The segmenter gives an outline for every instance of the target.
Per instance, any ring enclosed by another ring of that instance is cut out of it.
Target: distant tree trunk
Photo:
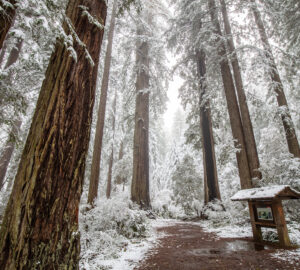
[[[118,159],[119,161],[123,159],[124,153],[124,144],[123,139],[120,144]],[[116,178],[115,183],[119,185],[125,182],[124,176],[123,178],[121,175],[117,175]]]
[[[202,51],[197,51],[197,65],[198,73],[200,84],[200,119],[202,138],[203,154],[204,176],[204,184],[205,200],[205,204],[216,199],[221,200],[220,192],[219,189],[218,178],[216,162],[214,144],[211,113],[210,104],[209,100],[205,97],[206,93],[206,85],[205,78],[206,74],[205,53]]]
[[[13,152],[15,148],[15,142],[10,139],[18,134],[20,127],[22,123],[20,120],[15,120],[11,132],[12,133],[10,137],[6,143],[2,151],[0,158],[0,190],[1,190],[4,184],[4,181],[8,166],[10,162]]]
[[[231,60],[237,93],[238,97],[241,116],[244,134],[246,146],[246,150],[250,168],[251,178],[261,179],[262,175],[259,170],[260,166],[258,154],[254,135],[253,128],[247,103],[240,67],[233,40],[230,23],[228,16],[226,4],[224,0],[220,0],[225,30],[227,36],[228,44],[229,51],[231,55]]]
[[[108,36],[108,41],[105,59],[103,76],[101,88],[100,102],[99,105],[97,122],[93,154],[91,170],[91,175],[89,188],[88,199],[88,203],[92,204],[97,196],[98,192],[99,181],[100,169],[101,156],[103,136],[106,106],[107,100],[107,96],[109,81],[112,52],[112,51],[116,14],[116,7],[117,1],[114,1],[113,8],[110,25]]]
[[[135,121],[134,139],[133,148],[133,176],[131,186],[131,199],[142,207],[146,209],[150,207],[149,184],[149,93],[147,90],[149,87],[149,46],[147,40],[137,40],[136,60],[137,66],[136,96]],[[145,35],[145,31],[142,26],[138,25],[137,35],[140,36]]]
[[[255,0],[249,0],[251,4],[251,9],[254,15],[254,18],[258,28],[260,36],[265,52],[265,54],[270,66],[269,71],[271,79],[274,85],[274,90],[276,95],[278,106],[285,109],[281,112],[281,116],[283,123],[284,129],[289,151],[295,157],[300,158],[300,151],[299,144],[293,122],[290,113],[286,97],[284,92],[284,88],[275,62],[271,47],[269,43],[268,39],[262,18],[260,13],[257,7]]]
[[[5,5],[3,1],[1,0],[0,1],[0,26],[0,50],[1,50],[5,39],[8,32],[13,23],[16,11],[16,5],[17,1],[15,0],[5,0],[7,1],[9,5]]]
[[[104,31],[100,24],[104,24],[107,10],[106,1],[102,0],[69,0],[66,11],[66,17],[63,27],[66,33],[74,36],[74,43],[73,47],[77,55],[77,62],[70,54],[62,39],[57,41],[48,66],[37,103],[29,134],[23,152],[11,195],[6,210],[0,233],[0,269],[6,270],[45,269],[78,269],[80,246],[80,236],[78,230],[78,219],[79,203],[82,191],[86,156],[88,148],[100,51]],[[89,20],[92,15],[94,20]]]
[[[13,48],[12,49],[5,65],[5,69],[9,68],[11,66],[16,62],[19,57],[23,43],[23,39],[21,38],[20,37],[17,41],[17,42]]]
[[[0,67],[1,69],[2,65],[4,58],[7,47],[7,42],[4,42],[3,45],[2,49],[0,51]]]
[[[215,28],[215,32],[217,36],[216,44],[220,44],[218,49],[218,53],[221,59],[220,65],[222,78],[224,86],[225,93],[231,126],[233,137],[235,141],[235,147],[240,150],[236,152],[238,166],[241,185],[241,188],[244,189],[251,188],[252,184],[251,177],[247,155],[242,123],[238,104],[236,95],[235,90],[234,82],[232,76],[229,63],[227,57],[225,43],[221,41],[220,37],[222,36],[221,28],[219,23],[215,0],[209,0],[208,3],[210,11],[211,19]]]
[[[4,180],[7,170],[9,164],[13,153],[15,148],[15,142],[10,139],[14,137],[19,133],[20,128],[22,124],[22,120],[16,119],[13,124],[12,130],[9,138],[4,147],[0,157],[0,190],[2,189],[4,182]],[[5,68],[6,69],[13,65],[17,60],[19,57],[23,42],[23,39],[18,39],[17,43],[12,49],[6,63]]]
[[[110,198],[111,194],[112,184],[112,171],[114,156],[114,143],[115,131],[115,127],[116,117],[115,119],[116,114],[117,96],[117,92],[115,92],[115,96],[113,104],[113,113],[112,118],[113,116],[112,127],[113,135],[111,149],[111,153],[109,161],[109,167],[108,171],[107,184],[106,197],[109,198]]]

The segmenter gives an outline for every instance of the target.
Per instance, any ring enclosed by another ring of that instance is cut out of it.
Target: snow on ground
[[[300,249],[295,249],[297,250],[280,250],[273,254],[271,254],[272,257],[278,259],[289,262],[290,263],[295,264],[296,267],[297,265],[297,269],[300,269],[299,259],[300,257]]]
[[[251,237],[253,236],[252,232],[251,225],[247,226],[240,226],[231,224],[225,225],[227,226],[217,227],[213,226],[210,221],[205,220],[198,224],[203,228],[203,230],[207,232],[211,232],[217,234],[218,237],[225,238],[236,238],[247,237]]]

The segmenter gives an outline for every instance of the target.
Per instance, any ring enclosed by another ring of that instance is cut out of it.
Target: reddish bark
[[[228,16],[226,4],[224,0],[220,0],[225,30],[227,36],[229,53],[231,54],[231,61],[237,94],[239,102],[239,106],[241,115],[242,123],[244,134],[246,147],[246,151],[249,163],[251,178],[261,179],[262,175],[260,171],[259,172],[260,164],[256,144],[253,129],[252,122],[250,116],[249,109],[247,103],[247,99],[245,94],[243,82],[239,63],[235,48],[234,43],[232,36],[231,28]]]
[[[100,51],[103,35],[103,28],[90,21],[85,11],[96,20],[103,24],[105,22],[107,6],[105,0],[69,0],[66,12],[66,20],[63,27],[66,33],[75,36],[74,49],[77,54],[77,61],[72,57],[62,41],[58,40],[53,51],[37,103],[29,134],[23,152],[14,184],[13,190],[7,206],[0,233],[0,268],[4,270],[19,269],[78,269],[80,242],[78,230],[78,211],[83,182],[86,156],[88,148]],[[91,58],[93,62],[87,58],[87,52]]]
[[[88,199],[88,203],[92,204],[97,196],[99,183],[100,167],[102,147],[103,135],[106,108],[108,87],[109,83],[110,70],[112,54],[112,49],[114,33],[115,26],[116,12],[116,6],[117,2],[114,1],[112,14],[108,36],[108,41],[105,59],[103,76],[101,88],[100,103],[99,102],[98,116],[97,120],[94,147],[92,162],[91,171],[91,175],[89,188]]]
[[[218,53],[221,59],[220,65],[222,77],[227,104],[231,126],[232,134],[235,141],[234,143],[236,148],[239,149],[236,153],[241,186],[242,189],[252,188],[251,176],[250,172],[248,159],[246,151],[246,147],[242,123],[240,115],[240,112],[236,95],[235,90],[234,82],[232,76],[229,63],[227,57],[226,47],[224,42],[222,42],[220,38],[222,34],[216,7],[215,0],[209,0],[208,2],[210,13],[211,19],[213,23],[217,37],[216,44],[220,44],[218,49]]]

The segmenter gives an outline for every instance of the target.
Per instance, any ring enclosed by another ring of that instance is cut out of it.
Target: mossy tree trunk
[[[0,1],[0,10],[1,8],[0,15],[0,50],[1,50],[7,34],[13,23],[16,11],[16,7],[17,1],[15,0],[7,0],[5,1],[9,3],[3,4],[5,3],[1,0]]]
[[[146,209],[150,207],[149,184],[149,92],[147,91],[149,87],[149,45],[146,39],[137,41],[136,58],[137,68],[136,93],[135,122],[133,149],[133,176],[131,186],[131,199],[142,207]],[[140,37],[145,35],[145,29],[140,25],[138,25],[137,36]]]
[[[58,40],[53,51],[37,103],[29,134],[25,145],[11,195],[7,206],[0,233],[0,268],[4,270],[23,269],[78,269],[80,246],[80,238],[78,230],[78,212],[83,182],[86,156],[88,148],[100,51],[103,35],[103,28],[101,24],[105,23],[107,9],[105,0],[69,0],[67,7],[64,26],[65,33],[74,36],[74,49],[77,55],[77,62],[72,56],[62,40]]]
[[[197,62],[197,66],[200,88],[200,118],[202,143],[203,155],[204,177],[204,186],[205,204],[211,201],[216,200],[221,200],[221,195],[220,195],[216,162],[214,144],[212,125],[212,121],[210,105],[209,99],[206,96],[206,80],[205,78],[206,74],[205,53],[202,51],[198,51],[196,56]]]
[[[242,122],[245,140],[247,154],[251,176],[251,178],[261,179],[263,174],[259,171],[260,165],[256,143],[254,135],[253,128],[246,97],[242,78],[241,71],[232,35],[231,27],[228,15],[226,4],[224,0],[220,0],[225,32],[227,36],[229,53],[230,53],[232,67],[238,99]]]
[[[208,5],[211,18],[217,38],[216,39],[216,44],[220,44],[218,48],[218,53],[220,57],[220,66],[221,72],[224,88],[230,120],[232,133],[236,149],[240,149],[236,153],[239,173],[241,186],[242,189],[252,188],[251,174],[250,172],[248,159],[246,151],[246,147],[242,123],[237,99],[235,91],[235,87],[230,68],[230,65],[228,61],[225,43],[221,40],[222,34],[217,11],[215,0],[209,0]]]
[[[268,38],[261,15],[257,7],[255,0],[249,0],[251,5],[251,9],[253,13],[255,21],[257,25],[260,36],[265,52],[266,58],[269,64],[269,69],[268,69],[273,85],[274,90],[277,100],[278,105],[281,109],[281,116],[282,120],[289,151],[295,157],[300,158],[300,149],[299,144],[294,126],[289,109],[289,108],[285,94],[283,84],[280,77]]]
[[[89,188],[88,199],[88,203],[92,204],[97,196],[98,194],[99,179],[100,171],[100,167],[102,147],[103,136],[105,117],[107,98],[108,89],[109,83],[110,70],[112,54],[112,49],[114,33],[116,16],[116,7],[117,1],[115,0],[113,4],[112,16],[111,19],[108,36],[108,41],[105,59],[103,76],[101,88],[100,100],[98,112],[98,116],[97,120],[94,147],[92,161],[90,183]]]

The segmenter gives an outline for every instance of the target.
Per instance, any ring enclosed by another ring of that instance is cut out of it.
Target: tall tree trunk
[[[150,207],[149,184],[149,93],[147,90],[149,87],[149,46],[147,40],[138,40],[137,43],[136,58],[137,68],[136,95],[135,124],[133,148],[133,176],[131,186],[131,199],[142,207],[146,209]],[[137,35],[140,37],[146,34],[142,26],[138,25]]]
[[[254,15],[254,18],[258,28],[260,36],[265,52],[266,57],[269,62],[270,67],[269,70],[270,76],[274,86],[274,90],[276,95],[278,106],[284,108],[281,113],[281,116],[284,128],[289,151],[292,154],[296,157],[300,158],[300,151],[299,144],[294,126],[289,109],[286,97],[284,92],[284,88],[275,62],[271,47],[269,43],[268,39],[262,18],[260,13],[257,7],[255,0],[249,0],[251,4],[251,9]]]
[[[109,165],[107,181],[106,197],[109,198],[110,198],[111,194],[112,184],[112,171],[114,156],[114,144],[115,130],[116,114],[117,96],[117,92],[115,92],[115,96],[113,104],[113,113],[112,118],[113,116],[112,127],[113,135],[111,147],[111,153],[109,161]]]
[[[78,269],[80,246],[80,238],[78,230],[78,212],[83,182],[86,156],[88,149],[100,50],[103,36],[103,29],[100,24],[105,22],[107,6],[105,0],[69,0],[66,11],[66,18],[63,26],[66,34],[74,37],[74,49],[77,54],[77,62],[70,54],[68,49],[64,44],[63,40],[58,40],[53,51],[37,103],[29,134],[23,152],[14,184],[13,190],[7,206],[0,233],[0,269],[6,270],[21,269]],[[94,20],[89,19],[92,15]]]
[[[4,181],[8,166],[10,162],[13,152],[15,148],[15,142],[11,140],[11,138],[16,136],[19,132],[22,123],[23,122],[19,120],[15,120],[11,132],[12,133],[10,137],[11,137],[6,143],[2,151],[0,158],[0,190],[1,190],[4,184]]]
[[[7,0],[5,1],[9,3],[3,4],[5,3],[1,0],[0,1],[0,7],[1,11],[0,16],[0,50],[1,50],[5,39],[8,32],[13,23],[16,11],[16,7],[17,1],[15,0]]]
[[[4,180],[7,170],[9,164],[13,153],[15,148],[15,142],[10,139],[14,137],[19,133],[19,132],[22,122],[20,119],[16,119],[13,124],[13,125],[10,136],[4,147],[0,157],[0,190],[2,189]],[[13,65],[17,60],[19,57],[23,42],[23,39],[18,39],[17,43],[12,49],[6,63],[5,68],[6,69]]]
[[[248,159],[251,176],[253,178],[261,179],[263,174],[259,171],[260,165],[252,124],[246,98],[240,67],[234,44],[230,23],[228,16],[226,4],[224,0],[220,0],[223,19],[225,30],[227,36],[228,44],[228,48],[231,55],[231,60],[236,89],[238,98],[244,134],[246,146],[246,150]]]
[[[119,161],[123,159],[124,153],[124,144],[123,139],[120,144],[119,153],[118,155],[118,159]],[[124,176],[123,178],[121,175],[117,175],[116,178],[115,182],[118,186],[119,185],[125,182]]]
[[[251,188],[252,184],[251,177],[246,150],[246,146],[244,137],[243,128],[239,108],[235,91],[234,81],[233,80],[227,56],[225,44],[221,39],[222,34],[216,7],[215,0],[209,0],[208,3],[211,17],[215,30],[217,37],[216,43],[219,44],[218,53],[221,59],[220,65],[222,78],[224,86],[225,93],[231,126],[233,137],[235,141],[235,147],[240,150],[236,152],[238,166],[241,185],[241,189]]]
[[[204,184],[205,200],[205,204],[216,199],[221,200],[220,192],[219,189],[218,178],[216,162],[214,144],[211,113],[210,104],[209,100],[205,97],[206,93],[206,82],[205,78],[206,74],[205,53],[202,51],[197,51],[197,63],[198,75],[200,83],[200,119],[202,138],[203,154],[204,176]]]
[[[112,49],[114,33],[115,26],[116,12],[116,7],[117,1],[114,1],[112,14],[108,36],[108,41],[105,59],[103,76],[101,88],[100,102],[99,105],[97,122],[93,154],[91,170],[91,175],[89,188],[88,199],[88,203],[92,204],[97,196],[99,183],[100,167],[101,156],[103,136],[106,106],[107,100],[107,96],[109,81],[110,70],[112,53]]]

